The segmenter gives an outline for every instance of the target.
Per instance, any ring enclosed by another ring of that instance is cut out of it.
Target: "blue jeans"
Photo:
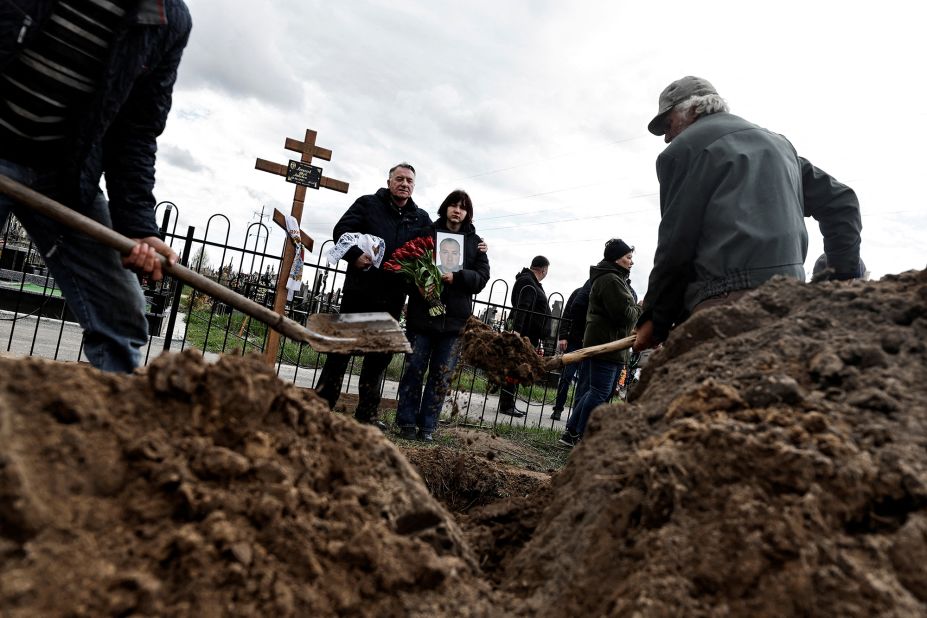
[[[22,224],[34,242],[67,302],[84,331],[84,351],[93,366],[105,371],[129,373],[139,364],[141,347],[148,341],[145,299],[136,275],[122,266],[119,252],[13,201],[5,195],[0,195],[0,228],[12,212]],[[0,173],[41,193],[50,193],[55,184],[57,174],[39,171],[0,158]],[[112,226],[107,202],[101,191],[89,209],[80,212],[108,227]]]
[[[437,424],[438,417],[449,388],[451,378],[458,359],[455,348],[459,335],[455,333],[429,334],[410,331],[406,333],[413,348],[412,353],[408,355],[405,370],[399,385],[396,424],[403,428],[412,428],[416,426],[424,432],[433,432]],[[426,369],[429,373],[423,394],[423,382]]]
[[[570,433],[580,435],[584,433],[590,413],[598,406],[608,401],[613,392],[620,367],[618,363],[603,361],[589,358],[584,372],[588,388],[573,408],[573,412],[567,424],[567,429]]]

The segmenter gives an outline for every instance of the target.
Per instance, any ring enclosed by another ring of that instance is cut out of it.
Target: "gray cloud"
[[[867,264],[880,274],[922,265],[917,238],[924,233],[923,219],[875,212],[907,209],[912,199],[902,178],[916,178],[918,161],[910,146],[923,141],[925,123],[908,123],[904,132],[885,132],[876,115],[860,116],[855,108],[833,104],[833,84],[869,81],[886,107],[917,98],[924,88],[901,77],[918,73],[916,19],[899,20],[885,12],[848,9],[840,15],[848,26],[873,34],[900,29],[893,46],[854,43],[845,37],[823,35],[812,25],[831,18],[826,9],[783,0],[789,7],[812,13],[797,26],[784,8],[760,31],[748,30],[691,6],[586,0],[564,3],[524,0],[439,3],[416,0],[354,0],[337,3],[320,0],[198,0],[190,3],[195,26],[182,67],[167,136],[178,151],[161,148],[168,167],[159,177],[159,191],[171,189],[186,203],[212,204],[221,192],[222,210],[247,221],[260,206],[278,201],[287,212],[293,188],[252,170],[255,155],[281,162],[294,155],[280,149],[284,136],[300,138],[306,127],[319,130],[319,145],[334,150],[332,162],[318,162],[329,176],[351,183],[349,195],[320,190],[309,195],[305,215],[314,236],[324,235],[353,200],[384,185],[387,167],[406,158],[420,170],[414,199],[433,213],[448,191],[461,186],[474,196],[478,230],[490,230],[492,273],[510,278],[532,254],[545,251],[556,265],[544,287],[567,292],[577,286],[607,237],[622,235],[638,247],[635,286],[642,292],[654,250],[659,214],[654,160],[664,144],[645,130],[660,91],[673,79],[692,73],[709,77],[743,116],[787,135],[802,153],[858,190],[865,212],[864,247]],[[786,30],[819,42],[826,55],[810,63],[801,46],[782,46],[776,32]],[[175,170],[198,170],[210,168],[214,183],[207,188]],[[706,43],[692,46],[690,34],[700,30],[712,33]],[[827,81],[816,68],[824,63],[830,68]],[[733,1],[718,0],[723,7],[739,8]],[[811,239],[820,235],[809,221]]]
[[[199,161],[189,150],[168,144],[165,144],[159,147],[158,154],[158,159],[163,162],[185,170],[191,172],[198,172],[209,171],[209,168]]]

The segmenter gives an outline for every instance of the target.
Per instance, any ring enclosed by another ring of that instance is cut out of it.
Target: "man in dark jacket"
[[[591,286],[583,346],[588,347],[612,342],[629,336],[641,312],[640,306],[636,303],[629,281],[630,270],[633,265],[633,249],[620,239],[611,239],[605,245],[602,261],[590,268]],[[559,443],[570,447],[574,446],[583,436],[589,416],[594,409],[608,400],[614,390],[621,366],[627,363],[629,350],[622,350],[590,357],[580,379],[588,383],[584,393],[575,406]]]
[[[559,351],[564,353],[571,352],[582,347],[585,328],[590,289],[592,281],[588,278],[583,285],[572,292],[566,303],[561,319],[558,346]],[[564,366],[561,371],[554,407],[550,419],[555,420],[560,420],[573,379],[582,363],[571,363]],[[574,400],[578,401],[579,394],[577,393]]]
[[[345,233],[369,234],[383,239],[385,244],[383,261],[388,260],[394,251],[417,236],[422,229],[432,224],[429,215],[415,204],[411,197],[415,184],[415,170],[409,163],[400,163],[389,170],[387,187],[379,189],[376,194],[359,197],[335,225],[332,236],[336,242]],[[400,275],[372,266],[372,259],[356,246],[352,246],[342,257],[348,264],[341,305],[341,313],[387,312],[398,319],[406,298],[407,287]],[[392,357],[392,353],[366,353],[364,357],[359,383],[359,400],[354,415],[358,421],[373,424],[385,431],[385,425],[376,419],[380,400],[380,382]],[[344,376],[351,356],[340,354],[329,354],[316,384],[316,391],[333,409],[340,395]]]
[[[634,349],[640,352],[665,340],[671,327],[698,309],[732,301],[778,274],[803,280],[808,241],[804,218],[810,216],[819,222],[827,258],[837,280],[859,276],[861,217],[856,193],[797,155],[789,140],[729,113],[727,105],[708,81],[692,76],[675,81],[660,94],[658,113],[647,128],[655,135],[664,135],[669,146],[657,158],[657,173],[660,184],[661,222],[654,261]]]
[[[541,341],[550,334],[551,313],[546,294],[540,282],[546,277],[549,267],[549,259],[540,255],[533,258],[530,268],[523,268],[516,278],[511,295],[512,309],[511,314],[512,330],[528,338],[534,347],[538,347]],[[526,414],[515,409],[515,400],[517,393],[517,386],[503,388],[500,393],[499,402],[499,413],[520,417]]]
[[[123,267],[136,269],[158,280],[162,277],[158,252],[174,262],[177,256],[160,238],[154,214],[153,188],[156,140],[165,127],[177,70],[192,25],[189,13],[182,0],[144,0],[110,3],[76,0],[68,3],[45,0],[16,0],[0,3],[0,173],[58,200],[101,223],[139,241],[130,254],[125,257],[0,195],[0,228],[12,211],[28,231],[84,330],[84,351],[95,368],[120,372],[131,372],[139,361],[139,349],[148,340],[144,298],[136,276]],[[98,185],[105,172],[108,203]]]

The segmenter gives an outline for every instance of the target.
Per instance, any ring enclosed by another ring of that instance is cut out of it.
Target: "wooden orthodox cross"
[[[310,165],[314,156],[327,161],[331,160],[332,151],[315,145],[317,131],[306,129],[304,141],[286,138],[285,149],[300,153],[301,157],[299,161],[290,161],[288,165],[279,164],[259,158],[256,159],[255,169],[286,177],[287,181],[296,184],[292,206],[290,215],[299,223],[301,219],[307,186],[316,189],[323,187],[344,193],[348,193],[349,183],[322,176],[322,168]],[[287,238],[278,275],[274,300],[274,312],[283,315],[285,308],[287,290],[286,286],[295,255],[295,245]],[[279,334],[274,330],[269,330],[263,358],[271,365],[275,364],[279,346]],[[284,214],[275,209],[273,220],[286,231],[287,227]],[[314,242],[309,236],[300,230],[303,245],[311,252]]]

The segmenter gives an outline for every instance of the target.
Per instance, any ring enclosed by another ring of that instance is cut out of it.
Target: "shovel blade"
[[[365,313],[331,314],[314,314],[309,317],[306,327],[314,334],[323,336],[312,340],[312,347],[318,351],[328,353],[355,354],[371,352],[398,352],[407,353],[411,352],[411,347],[400,324],[387,312],[370,312]]]

